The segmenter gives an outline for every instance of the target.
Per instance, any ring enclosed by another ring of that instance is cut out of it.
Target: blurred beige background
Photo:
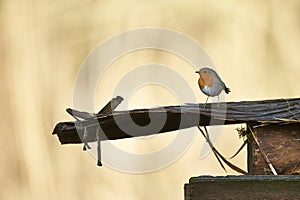
[[[237,174],[231,170],[226,174],[221,168],[212,154],[201,160],[199,156],[203,138],[198,135],[188,151],[178,160],[170,166],[155,172],[144,174],[131,174],[118,171],[106,167],[98,168],[94,159],[88,153],[82,152],[82,145],[71,145],[61,146],[56,137],[51,135],[54,125],[60,121],[73,120],[65,112],[65,108],[72,106],[73,85],[80,65],[89,52],[98,44],[118,33],[141,27],[161,27],[178,31],[194,39],[203,46],[214,61],[220,74],[232,91],[226,98],[230,101],[298,97],[300,74],[300,11],[300,2],[296,0],[276,1],[203,1],[194,0],[188,1],[116,1],[112,0],[94,1],[89,0],[75,1],[35,1],[5,0],[0,2],[1,30],[0,38],[1,84],[1,147],[0,199],[137,199],[183,199],[183,186],[191,176],[205,175],[220,175]],[[195,91],[198,90],[197,77],[184,70],[188,64],[177,57],[163,52],[146,51],[132,53],[121,58],[112,64],[117,73],[107,72],[99,84],[95,98],[95,108],[99,109],[111,96],[111,88],[120,77],[134,66],[149,62],[170,64],[187,78]],[[135,93],[130,102],[131,108],[176,104],[176,98],[171,94],[162,95],[166,91],[147,87]],[[168,141],[174,134],[164,136],[157,136],[143,140],[130,139],[116,142],[120,147],[139,152],[139,146],[141,152],[152,150]],[[239,126],[225,127],[216,147],[226,156],[231,156],[242,143],[234,129]],[[246,170],[246,150],[232,161]],[[203,102],[206,97],[198,91],[196,100]]]

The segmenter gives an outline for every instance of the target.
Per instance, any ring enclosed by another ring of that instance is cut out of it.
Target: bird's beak
[[[199,74],[199,71],[196,71],[194,72]]]

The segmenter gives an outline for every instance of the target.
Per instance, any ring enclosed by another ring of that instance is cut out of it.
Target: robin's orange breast
[[[207,73],[200,73],[200,77],[198,81],[198,83],[201,89],[202,89],[206,86],[212,87],[213,85],[213,76]]]

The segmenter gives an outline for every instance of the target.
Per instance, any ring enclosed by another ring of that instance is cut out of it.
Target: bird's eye
[[[207,71],[204,71],[204,73],[207,73]]]

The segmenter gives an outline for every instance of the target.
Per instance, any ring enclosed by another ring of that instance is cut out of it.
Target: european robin
[[[198,73],[200,77],[199,76],[198,84],[200,88],[200,89],[204,94],[208,96],[206,100],[205,105],[207,102],[209,97],[213,97],[218,96],[218,107],[219,105],[219,96],[223,89],[227,95],[230,91],[230,89],[226,87],[225,83],[223,82],[216,72],[212,69],[204,67],[194,73]]]

